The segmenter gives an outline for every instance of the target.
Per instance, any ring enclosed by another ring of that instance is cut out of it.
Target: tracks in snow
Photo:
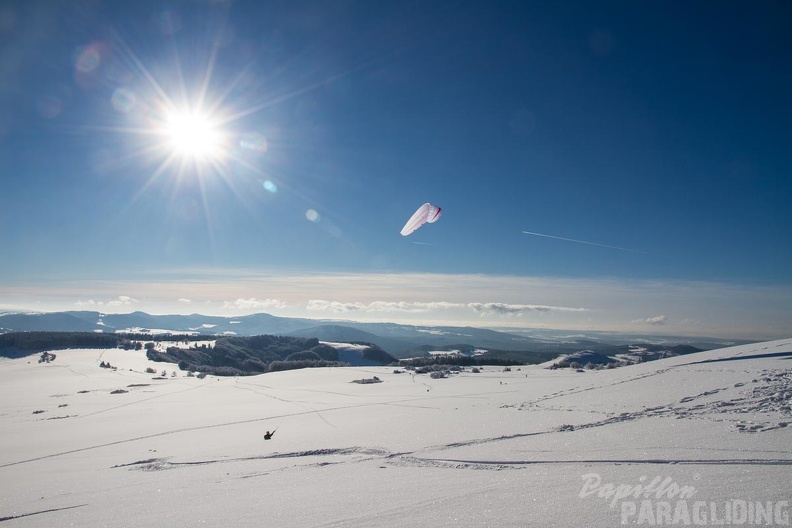
[[[297,463],[291,466],[279,467],[256,473],[244,474],[239,478],[250,478],[264,476],[274,472],[293,469],[318,468],[340,464],[351,464],[374,461],[385,466],[430,468],[456,470],[484,470],[488,471],[517,470],[543,465],[722,465],[792,466],[792,459],[775,458],[769,459],[747,458],[706,458],[686,459],[675,458],[569,459],[537,460],[474,460],[420,456],[419,452],[394,453],[379,448],[348,447],[311,450],[248,457],[191,461],[172,461],[166,458],[152,458],[112,467],[141,471],[158,471],[179,469],[216,464],[229,464],[273,460],[294,459]],[[319,462],[308,462],[317,458]]]

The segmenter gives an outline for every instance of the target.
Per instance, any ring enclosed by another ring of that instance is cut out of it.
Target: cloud
[[[655,325],[659,326],[660,325],[664,325],[668,318],[664,315],[660,315],[658,316],[651,317],[644,319],[633,320],[633,323],[640,324]]]
[[[375,301],[368,304],[366,310],[372,312],[390,312],[413,313],[424,313],[437,310],[445,310],[457,307],[459,303],[439,302],[395,302]]]
[[[138,302],[137,300],[125,295],[121,295],[116,299],[107,303],[107,306],[125,306],[134,304]]]
[[[348,303],[334,302],[322,300],[309,300],[306,307],[309,311],[327,311],[337,313],[355,312],[365,310],[367,305],[360,303]]]
[[[179,303],[184,304],[191,304],[192,301],[190,299],[184,298],[179,298],[178,301]]]
[[[306,308],[312,311],[328,311],[336,313],[361,312],[374,313],[390,312],[391,313],[411,313],[418,314],[438,310],[444,310],[463,307],[467,306],[461,303],[439,302],[412,302],[374,301],[369,303],[355,302],[342,302],[313,299],[308,301]]]
[[[574,278],[471,274],[389,273],[327,273],[271,269],[213,269],[165,270],[123,280],[94,279],[77,281],[16,282],[0,276],[0,309],[52,311],[79,309],[102,311],[132,311],[118,296],[134,290],[137,309],[153,313],[194,311],[198,305],[209,315],[264,312],[277,308],[280,315],[295,317],[329,316],[369,321],[460,326],[496,323],[500,326],[631,332],[638,326],[673,335],[715,336],[762,340],[778,339],[790,335],[792,285],[731,282],[597,278]],[[674,313],[673,317],[661,318],[635,315]],[[112,307],[107,302],[117,298]]]
[[[467,306],[477,313],[511,316],[518,316],[530,311],[547,312],[555,311],[570,312],[579,312],[588,311],[588,308],[578,308],[540,305],[513,304],[489,302],[491,303],[468,303]]]
[[[288,305],[283,301],[278,299],[260,299],[252,298],[246,299],[240,298],[233,301],[225,301],[223,305],[223,309],[244,310],[255,310],[264,309],[283,308]]]
[[[80,300],[76,301],[75,305],[82,308],[89,307],[111,307],[128,306],[137,303],[137,300],[128,296],[122,295],[115,299],[107,302],[99,301],[94,301],[92,298],[86,301]]]
[[[361,312],[376,313],[386,312],[395,313],[415,313],[417,314],[429,312],[435,310],[444,310],[462,307],[466,306],[460,303],[438,302],[408,302],[374,301],[369,303],[355,302],[342,303],[342,302],[313,299],[308,301],[306,308],[312,311],[328,311],[336,313]]]
[[[376,301],[369,303],[354,302],[346,303],[334,301],[318,300],[309,300],[306,309],[313,311],[327,311],[335,313],[365,312],[370,313],[382,312],[401,313],[413,313],[418,314],[446,310],[461,310],[472,311],[481,315],[518,316],[529,311],[547,312],[554,311],[579,312],[588,310],[584,308],[576,308],[519,304],[497,303],[493,302],[485,303],[460,303],[439,301],[435,302],[398,302]]]

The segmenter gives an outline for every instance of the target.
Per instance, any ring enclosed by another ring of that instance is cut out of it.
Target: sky
[[[702,2],[260,1],[121,2],[77,0],[2,2],[0,14],[0,310],[73,310],[230,315],[264,312],[282,316],[495,327],[546,328],[770,339],[792,336],[792,99],[792,6],[787,2]],[[403,238],[399,230],[425,201],[442,207],[441,219]]]

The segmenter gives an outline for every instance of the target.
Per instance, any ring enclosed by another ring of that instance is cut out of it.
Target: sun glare
[[[173,151],[184,158],[199,161],[218,159],[222,153],[222,135],[214,123],[208,118],[199,114],[181,113],[174,113],[168,116],[166,128],[166,133]]]

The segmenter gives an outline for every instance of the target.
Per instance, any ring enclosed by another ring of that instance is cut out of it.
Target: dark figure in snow
[[[266,440],[270,440],[275,433],[275,430],[271,431],[273,432],[267,431],[265,432],[264,439]]]

